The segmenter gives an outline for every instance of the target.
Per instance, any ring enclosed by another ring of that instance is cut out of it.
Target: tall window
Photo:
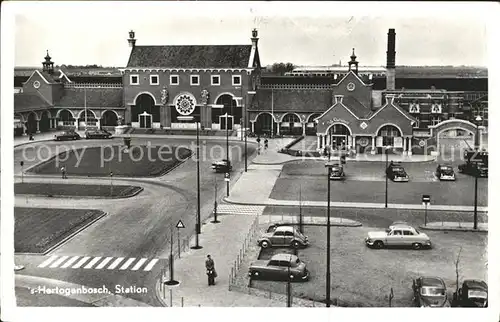
[[[442,121],[441,120],[440,116],[432,116],[431,119],[431,125],[433,125],[433,126],[438,124]]]
[[[399,129],[392,125],[384,125],[379,131],[378,135],[382,137],[382,144],[385,146],[394,145],[394,137],[398,137],[401,136]]]

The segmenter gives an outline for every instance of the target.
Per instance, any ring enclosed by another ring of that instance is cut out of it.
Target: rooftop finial
[[[355,49],[356,48],[352,48],[352,51],[351,60],[354,61],[356,60]]]

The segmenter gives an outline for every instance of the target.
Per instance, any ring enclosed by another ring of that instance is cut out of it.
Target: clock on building
[[[33,84],[34,88],[38,89],[40,86],[40,82],[38,81],[34,81]]]
[[[355,84],[351,82],[352,83],[348,83],[347,86],[347,90],[350,91],[354,91],[355,87]]]

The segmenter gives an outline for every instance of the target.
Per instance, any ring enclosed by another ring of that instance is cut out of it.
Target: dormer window
[[[436,114],[441,114],[442,112],[442,106],[441,104],[433,103],[431,106],[431,113]]]
[[[412,113],[420,113],[420,108],[418,103],[414,102],[413,102],[409,104],[409,112]]]

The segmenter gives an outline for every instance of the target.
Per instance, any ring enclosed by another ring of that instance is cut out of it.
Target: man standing
[[[215,277],[217,277],[217,274],[215,268],[215,264],[213,260],[210,255],[207,255],[207,259],[205,262],[208,278],[208,285],[215,285]]]
[[[61,169],[62,179],[67,179],[66,170],[65,166],[62,166]]]

